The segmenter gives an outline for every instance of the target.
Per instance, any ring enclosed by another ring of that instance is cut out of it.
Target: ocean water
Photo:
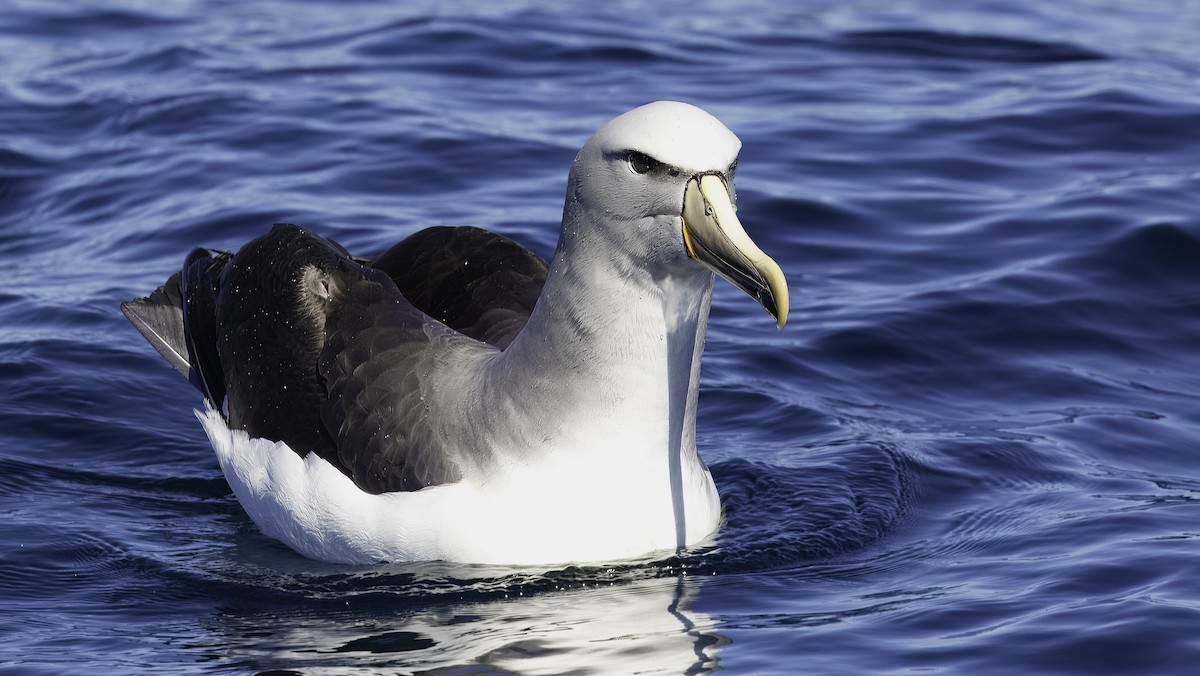
[[[1,2],[0,29],[0,672],[18,674],[103,673],[814,673],[1200,673],[1200,3],[1088,0],[1045,3],[843,0],[659,3],[412,2]],[[730,285],[718,282],[704,363],[697,435],[723,497],[727,521],[716,544],[664,560],[540,569],[419,564],[348,567],[309,562],[258,533],[230,493],[192,411],[201,401],[123,319],[117,304],[161,284],[194,245],[233,249],[279,220],[300,223],[369,254],[428,224],[474,224],[505,233],[545,255],[553,250],[569,161],[594,128],[624,110],[658,98],[691,101],[717,115],[744,140],[738,179],[741,220],[790,277],[793,319],[784,331]]]

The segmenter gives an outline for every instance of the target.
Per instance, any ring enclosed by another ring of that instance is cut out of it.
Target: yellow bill
[[[684,243],[690,256],[703,264],[755,299],[776,319],[778,328],[782,329],[786,323],[789,307],[788,288],[782,270],[773,260],[758,248],[745,232],[737,216],[724,180],[720,175],[706,174],[690,179],[685,190],[682,218]]]

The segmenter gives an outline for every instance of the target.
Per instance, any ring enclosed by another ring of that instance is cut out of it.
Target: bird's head
[[[602,232],[594,232],[630,258],[661,269],[702,265],[712,270],[758,301],[775,318],[780,329],[785,324],[789,307],[787,283],[779,266],[753,243],[737,218],[734,173],[741,144],[738,138],[714,117],[699,108],[679,102],[655,102],[624,113],[601,127],[582,148],[571,169],[566,207],[591,213],[587,221]],[[563,237],[575,235],[564,230]]]

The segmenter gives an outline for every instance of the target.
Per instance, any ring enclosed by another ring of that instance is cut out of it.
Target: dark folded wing
[[[368,492],[411,491],[460,479],[459,449],[447,448],[435,430],[471,422],[445,419],[455,412],[431,409],[430,388],[473,386],[460,376],[451,385],[441,381],[465,353],[490,352],[508,345],[526,323],[546,280],[546,262],[511,240],[476,228],[431,228],[402,241],[367,266],[333,242],[293,225],[279,224],[232,255],[197,249],[188,256],[183,269],[147,298],[123,303],[122,310],[151,344],[217,406],[226,397],[229,425],[256,437],[286,442],[298,454],[318,453]]]
[[[475,227],[434,227],[418,232],[397,244],[373,261],[371,265],[386,272],[401,292],[413,305],[432,317],[463,334],[501,348],[506,347],[525,325],[542,290],[548,270],[546,262],[511,239]]]
[[[325,344],[319,358],[319,372],[329,393],[320,415],[325,427],[334,439],[339,463],[361,489],[374,493],[414,490],[458,480],[461,476],[456,449],[446,448],[436,434],[438,418],[453,413],[431,409],[430,378],[438,378],[440,365],[453,361],[454,350],[495,350],[466,337],[424,314],[410,303],[385,273],[350,263],[330,275]]]

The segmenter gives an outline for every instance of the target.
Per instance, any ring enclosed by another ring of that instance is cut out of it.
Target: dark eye
[[[632,171],[638,174],[645,174],[661,166],[660,162],[640,152],[631,151],[628,156],[629,165]]]

